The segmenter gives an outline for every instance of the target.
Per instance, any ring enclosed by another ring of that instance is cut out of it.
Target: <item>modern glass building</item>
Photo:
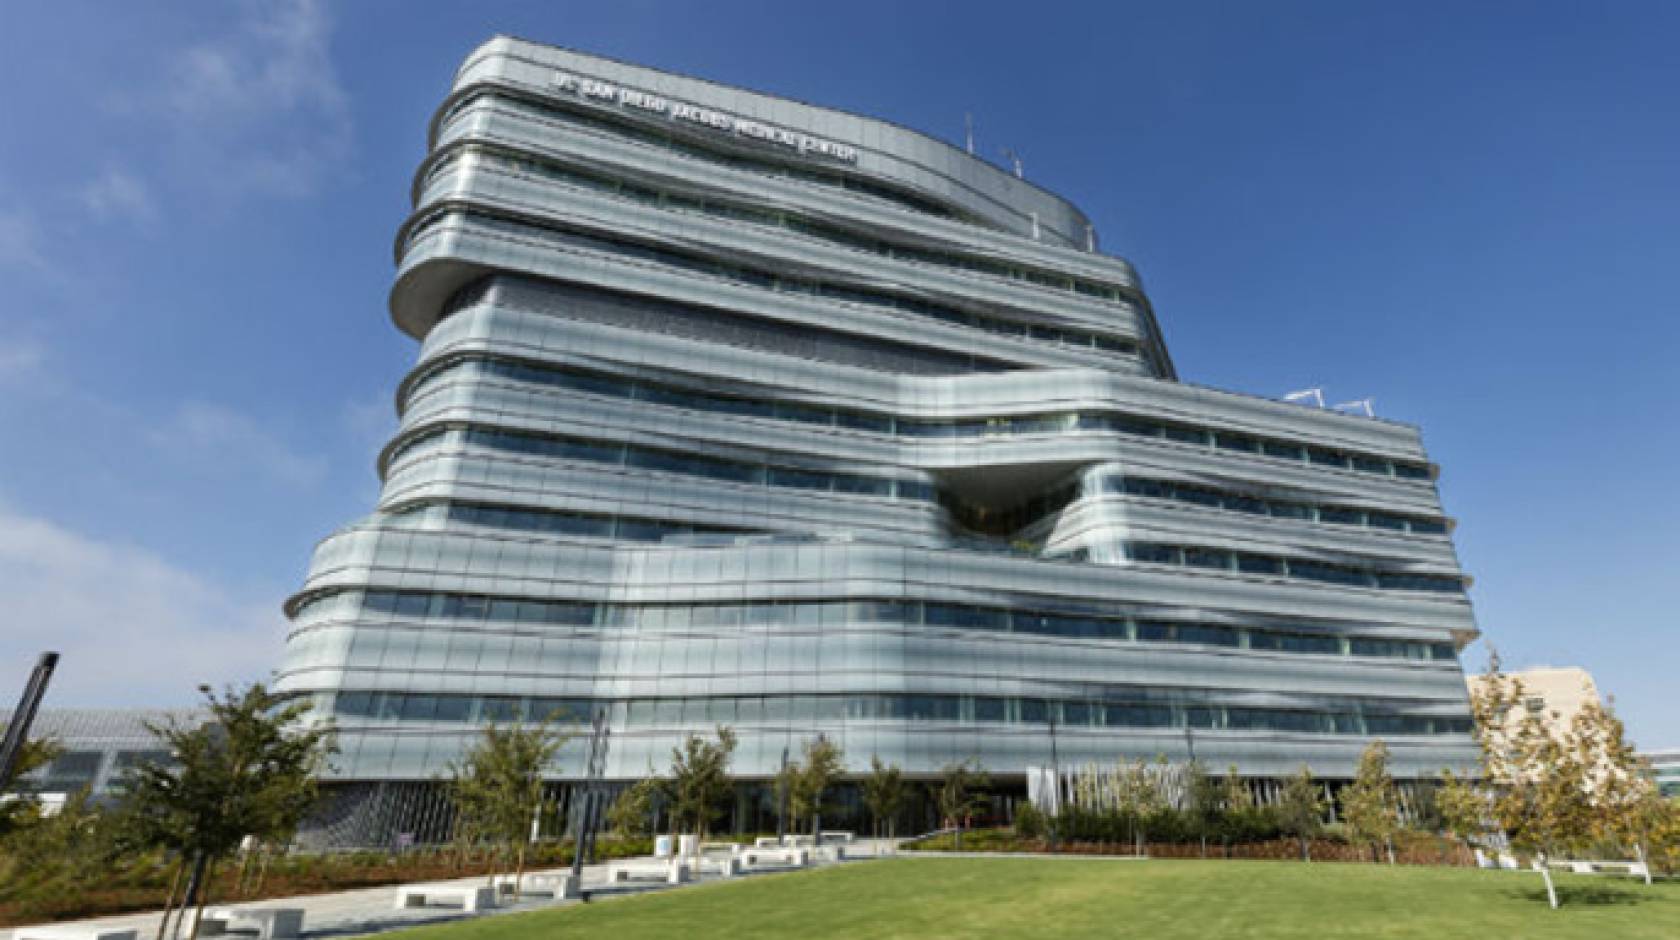
[[[1136,271],[1099,250],[1091,222],[1069,201],[924,134],[886,122],[503,36],[471,53],[433,121],[409,216],[398,233],[390,315],[421,352],[396,394],[401,428],[378,458],[384,486],[375,512],[324,540],[287,612],[292,622],[279,688],[311,699],[342,728],[335,780],[344,814],[379,793],[428,785],[486,721],[608,714],[607,777],[623,781],[664,767],[681,736],[727,724],[741,735],[733,769],[746,779],[772,777],[785,749],[821,734],[841,744],[853,771],[877,756],[919,776],[972,757],[1008,786],[1056,754],[1066,764],[1163,755],[1275,778],[1307,762],[1319,776],[1346,777],[1371,738],[1387,740],[1402,778],[1474,763],[1464,680],[1456,655],[1477,629],[1418,429],[1181,382]],[[565,749],[558,780],[575,779],[584,761],[581,739]]]
[[[32,740],[52,740],[61,752],[45,766],[17,779],[15,789],[57,802],[86,788],[92,800],[101,801],[115,797],[126,774],[140,763],[167,763],[172,759],[166,746],[150,730],[175,724],[190,726],[201,722],[205,715],[193,709],[43,709],[37,714],[29,732]],[[0,708],[0,728],[11,722],[12,711]]]

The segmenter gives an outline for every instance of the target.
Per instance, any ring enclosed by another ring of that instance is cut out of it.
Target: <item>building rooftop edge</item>
[[[1018,177],[996,164],[921,129],[886,118],[849,109],[814,103],[800,98],[649,65],[595,52],[508,33],[497,33],[472,49],[463,60],[463,66],[475,56],[500,42],[512,42],[566,53],[707,85],[728,91],[742,92],[792,103],[817,110],[839,114],[889,127],[924,139],[969,160],[1000,179],[1035,190],[1066,205],[1087,224],[1094,226],[1088,214],[1069,197],[1025,177]],[[1126,261],[1122,256],[1104,255]]]

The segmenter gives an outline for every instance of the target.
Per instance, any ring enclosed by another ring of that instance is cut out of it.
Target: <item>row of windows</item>
[[[732,526],[696,524],[628,516],[553,510],[544,510],[458,502],[430,503],[421,502],[389,514],[393,518],[416,521],[425,520],[508,529],[548,534],[634,541],[660,541],[669,536],[700,534],[746,534],[764,531]]]
[[[439,124],[443,126],[464,110],[483,101],[547,121],[587,127],[657,147],[709,163],[766,175],[795,179],[882,199],[900,207],[944,218],[973,222],[941,204],[869,179],[842,173],[830,173],[804,166],[795,166],[745,155],[729,154],[699,146],[681,138],[661,133],[640,124],[615,119],[605,114],[581,111],[503,94],[485,93],[466,98],[451,107]]]
[[[731,312],[726,309],[672,301],[596,287],[578,287],[564,282],[506,273],[485,276],[476,283],[494,286],[496,307],[552,315],[568,321],[589,322],[709,344],[734,346],[892,374],[944,375],[1007,371],[1021,367],[1018,362],[978,355],[968,351],[932,347],[884,337]],[[443,310],[440,320],[463,307],[453,306],[453,299]],[[469,284],[454,295],[481,293]]]
[[[466,430],[465,444],[509,452],[630,467],[746,484],[929,502],[936,498],[933,486],[925,482],[843,473],[819,471],[723,459],[633,445],[472,427]]]
[[[1139,352],[1136,343],[1128,339],[1063,328],[1030,325],[1023,322],[987,316],[911,297],[787,275],[785,271],[766,270],[712,259],[699,254],[658,247],[604,233],[585,233],[503,216],[480,208],[438,210],[414,226],[404,244],[404,250],[447,218],[464,218],[482,226],[515,234],[531,236],[672,267],[759,289],[813,296],[905,312],[1002,335],[1048,340],[1065,344],[1133,355]]]
[[[887,721],[1047,725],[1053,720],[1060,728],[1168,728],[1360,735],[1425,735],[1469,733],[1468,717],[1434,717],[1366,711],[1353,701],[1344,710],[1315,711],[1156,701],[1059,701],[1036,698],[956,695],[895,695],[887,694],[727,696],[681,699],[636,699],[616,701],[538,697],[447,695],[388,692],[339,692],[333,700],[332,713],[346,719],[439,722],[530,722],[583,723],[601,706],[618,726],[672,728],[844,721]]]
[[[19,789],[38,792],[75,792],[96,782],[105,766],[107,751],[93,750],[68,750],[59,754],[45,767],[39,768],[18,781]],[[148,749],[144,750],[118,750],[110,761],[109,778],[116,781],[141,764],[170,764],[174,759],[168,750]]]
[[[874,623],[1123,642],[1192,644],[1282,652],[1455,662],[1453,644],[1343,635],[1287,625],[1235,625],[1138,617],[1119,614],[1045,612],[916,601],[864,600],[742,604],[615,606],[548,602],[499,597],[411,591],[345,591],[316,598],[302,606],[294,616],[335,614],[351,618],[361,612],[408,618],[447,618],[460,620],[675,630],[789,625],[812,629]]]
[[[1011,264],[977,256],[905,245],[861,235],[831,224],[809,220],[796,213],[766,209],[728,200],[704,199],[578,169],[527,154],[516,155],[471,148],[482,155],[490,165],[624,197],[664,209],[695,212],[732,221],[742,221],[796,231],[824,241],[886,257],[1058,289],[1106,301],[1124,303],[1132,300],[1128,290],[1057,272]]]
[[[1429,466],[1361,454],[1163,422],[1119,413],[1072,412],[966,420],[930,420],[897,418],[882,413],[695,392],[662,383],[622,378],[572,367],[540,366],[481,356],[451,362],[422,377],[414,386],[415,391],[466,361],[477,361],[481,370],[492,376],[611,397],[628,398],[653,404],[736,415],[792,421],[919,438],[964,438],[1078,431],[1108,431],[1214,447],[1219,450],[1265,456],[1406,479],[1429,479]],[[1352,522],[1386,528],[1394,517],[1384,517],[1378,521]],[[1421,524],[1436,523],[1444,533],[1444,523],[1425,519]],[[1343,522],[1345,518],[1326,518],[1321,521]]]
[[[1128,476],[1109,476],[1102,479],[1102,492],[1178,501],[1198,506],[1272,517],[1367,527],[1418,534],[1446,534],[1447,524],[1438,518],[1405,516],[1377,511],[1235,494],[1217,489],[1179,482]]]
[[[1450,576],[1391,572],[1356,566],[1315,560],[1238,552],[1208,547],[1172,545],[1152,542],[1128,541],[1124,543],[1125,557],[1130,561],[1285,577],[1355,587],[1445,593],[1463,593],[1464,584],[1461,578]],[[1091,549],[1081,548],[1073,554],[1076,559],[1088,558]]]

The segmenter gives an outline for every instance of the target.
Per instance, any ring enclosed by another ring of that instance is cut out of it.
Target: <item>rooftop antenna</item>
[[[1315,387],[1296,391],[1284,395],[1282,400],[1289,402],[1302,402],[1306,400],[1312,400],[1318,408],[1322,409],[1326,407],[1321,388]]]
[[[1333,406],[1333,410],[1352,412],[1362,411],[1366,417],[1374,417],[1373,399],[1368,397],[1362,399],[1341,403]]]
[[[1023,163],[1019,155],[1014,151],[1007,147],[1000,147],[1000,150],[1004,157],[1012,163],[1014,175],[1019,179],[1024,179],[1024,174]]]
[[[966,150],[969,156],[973,156],[975,152],[973,118],[971,112],[965,112],[965,128]]]

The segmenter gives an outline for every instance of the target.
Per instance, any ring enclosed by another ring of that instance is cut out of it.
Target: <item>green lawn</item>
[[[773,936],[834,937],[1108,937],[1123,935],[1157,938],[1513,938],[1680,938],[1680,883],[1662,881],[1649,888],[1634,882],[1562,874],[1563,910],[1547,909],[1539,875],[1457,869],[1244,861],[1148,861],[907,858],[741,880],[405,931],[402,940],[516,940],[576,937],[636,938]]]

